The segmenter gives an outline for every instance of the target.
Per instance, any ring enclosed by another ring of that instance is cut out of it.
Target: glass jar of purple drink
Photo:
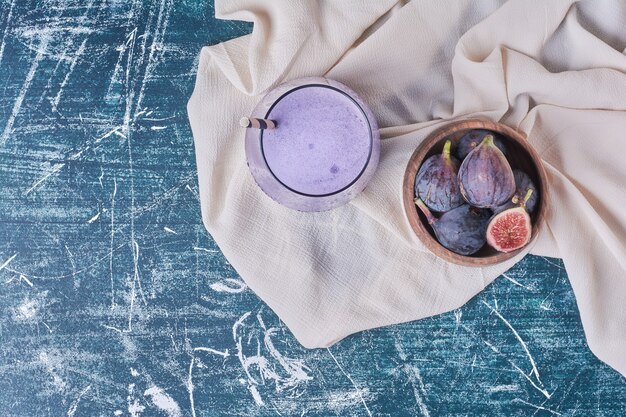
[[[323,211],[338,207],[353,199],[364,189],[376,170],[380,153],[380,140],[377,123],[370,109],[350,88],[336,81],[319,77],[306,77],[287,82],[269,91],[252,112],[251,118],[267,120],[270,128],[261,120],[261,128],[249,127],[246,132],[245,149],[249,168],[256,182],[267,195],[284,206],[301,211]]]

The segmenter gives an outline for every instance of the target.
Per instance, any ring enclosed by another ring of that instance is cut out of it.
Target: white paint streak
[[[197,191],[193,189],[187,184],[186,187],[189,191],[193,193],[197,200],[200,201],[200,199],[199,195]]]
[[[461,323],[462,313],[461,309],[459,308],[454,311],[455,318],[455,322],[458,329],[459,324]]]
[[[189,395],[190,404],[192,415],[192,417],[196,417],[195,405],[194,400],[193,391],[194,393],[193,377],[192,379],[193,371],[193,367],[195,359],[192,355],[189,367],[188,373],[187,388]]]
[[[504,355],[498,348],[488,341],[484,339],[470,328],[462,324],[461,327],[471,334],[478,338],[494,352],[506,358],[506,359],[516,371],[520,373],[532,386],[540,392],[548,399],[550,399],[552,395],[544,388],[540,387],[518,366],[511,360]]]
[[[0,61],[1,63],[4,52],[6,41],[7,34],[9,30],[10,25],[12,22],[11,18],[12,20],[13,9],[15,5],[16,1],[17,0],[13,0],[10,5],[9,11],[7,17],[4,31],[1,43],[0,44]]]
[[[117,183],[115,175],[114,178],[114,187],[111,199],[111,228],[110,237],[109,260],[110,279],[111,289],[111,309],[114,309],[116,305],[115,300],[115,294],[113,272],[113,256],[114,234],[115,233],[114,226],[114,219],[115,205],[117,189]]]
[[[102,212],[98,212],[98,213],[88,220],[87,223],[90,224],[94,222],[100,217],[101,213]]]
[[[81,156],[88,150],[96,146],[104,139],[119,131],[122,127],[120,126],[110,131],[104,135],[98,138],[92,143],[75,152],[65,159],[72,161],[77,159]],[[59,163],[52,166],[50,171],[49,171],[42,177],[38,180],[27,190],[22,194],[25,196],[41,185],[42,183],[48,179],[53,175],[57,173],[66,166],[67,162]],[[99,179],[102,186],[102,175]]]
[[[484,301],[480,301],[485,305],[500,319],[507,325],[522,346],[528,357],[532,367],[532,373],[534,373],[540,385],[543,386],[543,384],[540,380],[540,378],[536,364],[526,344],[519,334],[510,323],[510,322],[505,319],[500,313],[500,312]]]
[[[137,29],[136,27],[129,35],[127,43],[130,47],[127,60],[126,77],[126,103],[123,126],[127,139],[128,165],[128,169],[130,181],[130,232],[130,241],[133,258],[134,271],[133,276],[133,297],[131,297],[131,306],[129,313],[129,331],[131,328],[132,308],[134,300],[134,295],[135,285],[136,283],[143,302],[147,305],[140,279],[138,263],[139,255],[139,247],[135,237],[135,201],[134,174],[132,150],[131,123],[131,114],[133,105],[134,91],[130,86],[131,78],[131,72]]]
[[[23,196],[27,196],[28,194],[34,190],[41,184],[51,176],[55,174],[61,170],[65,165],[65,163],[59,163],[54,165],[53,165],[50,171],[45,174],[45,175],[35,182],[33,184],[30,188],[23,193]],[[0,145],[3,143],[1,139],[0,140]]]
[[[128,321],[127,332],[131,332],[132,330],[132,320],[134,304],[135,296],[135,292],[136,280],[134,279],[132,280],[131,295],[129,309],[128,317]]]
[[[146,117],[142,120],[150,121],[154,121],[157,122],[174,119],[177,116],[166,116],[168,117],[154,118]],[[146,116],[150,116],[153,112],[154,111],[149,111],[151,112],[146,113]]]
[[[552,261],[546,257],[541,256],[541,258],[549,264],[554,266],[560,269],[565,269],[565,268],[557,263],[556,263]]]
[[[110,330],[113,330],[120,333],[124,333],[124,331],[116,327],[108,325],[103,325],[101,326]]]
[[[232,331],[233,331],[233,338],[236,344],[237,352],[237,356],[247,376],[249,381],[253,382],[257,382],[250,374],[248,370],[248,363],[247,358],[244,357],[242,345],[242,339],[241,335],[238,335],[238,328],[243,327],[243,323],[251,314],[251,312],[246,312],[234,323]]]
[[[305,365],[303,360],[288,358],[282,355],[275,347],[272,340],[272,336],[276,333],[277,329],[273,327],[266,330],[264,337],[264,343],[270,354],[281,366],[287,373],[289,375],[280,382],[287,387],[295,386],[301,382],[313,379],[304,371],[310,369]],[[262,323],[260,319],[258,320]]]
[[[513,278],[504,273],[502,275],[503,277],[511,282],[516,285],[523,288],[528,289],[530,289],[529,288],[523,285]]]
[[[89,34],[93,33],[93,29],[87,27],[77,26],[55,26],[47,25],[45,26],[35,26],[29,27],[25,29],[21,29],[17,31],[19,35],[24,37],[31,38],[40,36],[44,35],[48,37],[54,35],[61,33],[66,36],[73,35],[78,35]]]
[[[199,247],[193,247],[194,250],[198,251],[202,251],[210,253],[216,253],[220,252],[218,250],[210,249]]]
[[[52,101],[52,107],[55,112],[60,102],[61,96],[68,82],[70,77],[74,70],[80,57],[84,52],[87,41],[88,38],[84,39],[71,62],[69,69],[64,78],[60,86],[58,93]]]
[[[548,301],[547,305],[543,300],[539,307],[541,309],[547,311],[554,311],[551,307],[550,309],[550,304]]]
[[[263,345],[257,335],[257,345],[256,354],[252,355],[245,354],[243,344],[245,322],[250,316],[252,312],[246,312],[233,324],[233,337],[236,347],[236,355],[247,377],[247,381],[242,379],[242,384],[246,384],[255,402],[259,406],[265,405],[258,389],[258,385],[264,385],[270,381],[274,381],[276,391],[293,390],[302,382],[312,379],[305,371],[309,369],[302,360],[284,357],[274,346],[272,337],[278,329],[274,328],[267,328],[258,314],[257,319],[264,332]],[[268,351],[269,357],[262,355],[262,346]],[[252,341],[248,338],[248,345]]]
[[[422,379],[418,368],[414,365],[406,364],[404,368],[408,376],[409,381],[412,386],[415,399],[420,411],[424,417],[430,417],[430,414],[422,397],[426,394],[425,386]],[[415,383],[418,382],[419,390]]]
[[[227,348],[224,352],[216,350],[211,348],[205,347],[196,347],[195,349],[194,347],[194,351],[200,351],[212,353],[226,358],[230,356],[230,355]]]
[[[20,281],[24,281],[31,287],[33,287],[33,283],[25,276],[22,274],[20,274],[19,277]]]
[[[138,243],[133,238],[132,243],[133,241],[133,251],[134,273],[134,279],[136,280],[138,289],[142,299],[144,305],[147,305],[147,301],[146,301],[141,282],[139,272],[139,254],[140,252]]]
[[[217,292],[223,292],[235,294],[236,293],[241,293],[247,289],[247,285],[243,281],[231,278],[227,278],[222,282],[210,284],[210,288]]]
[[[125,75],[126,101],[125,112],[123,120],[124,131],[123,133],[129,136],[131,114],[134,95],[134,92],[130,86],[131,78],[131,73],[134,50],[137,32],[137,27],[129,34],[126,45],[129,49],[127,59],[127,63]]]
[[[166,226],[164,227],[164,231],[165,231],[172,234],[178,234],[177,232],[170,228]]]
[[[255,402],[258,406],[262,406],[265,404],[264,403],[261,396],[256,387],[256,386],[250,383],[249,385],[248,383],[248,388]]]
[[[19,113],[27,92],[34,78],[36,72],[40,63],[43,58],[49,42],[50,38],[47,36],[40,39],[39,50],[31,65],[31,66],[24,82],[21,88],[8,119],[3,132],[0,136],[0,146],[3,146],[8,138],[12,133],[14,124],[17,116]]]
[[[486,390],[489,392],[511,392],[519,390],[519,386],[514,384],[509,384],[511,385],[499,385],[492,387],[490,387]]]
[[[159,61],[157,57],[154,56],[157,49],[163,50],[163,41],[168,24],[171,8],[170,0],[161,0],[160,7],[153,39],[150,49],[148,60],[142,80],[142,84],[139,91],[137,103],[137,108],[141,108],[144,96],[146,83],[151,77]],[[168,6],[167,11],[165,7],[166,3]]]
[[[17,253],[8,258],[1,266],[0,264],[0,270],[4,269],[7,266],[14,260],[17,255]]]
[[[109,131],[103,135],[97,138],[94,142],[94,144],[98,144],[99,143],[106,138],[107,138],[114,134],[119,132],[119,130],[123,128],[123,126],[119,126]]]
[[[346,376],[353,386],[358,394],[361,401],[367,412],[368,416],[372,417],[371,411],[369,409],[362,394],[360,389],[356,384],[354,380],[346,373],[335,357],[332,353],[329,348],[326,348],[326,349],[337,366],[343,375]]]
[[[68,410],[67,415],[69,417],[73,417],[76,411],[80,401],[84,394],[88,392],[91,388],[91,385],[89,385],[82,391],[81,391],[79,395],[74,402],[73,402]]]
[[[536,389],[540,392],[548,399],[550,399],[552,395],[544,388],[537,385],[521,368],[511,361],[509,360],[510,364]]]
[[[154,406],[163,411],[165,411],[168,417],[181,417],[182,415],[181,410],[177,402],[161,388],[156,386],[152,386],[144,392],[144,396],[149,396]]]

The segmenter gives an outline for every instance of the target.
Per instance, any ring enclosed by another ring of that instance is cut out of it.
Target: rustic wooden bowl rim
[[[449,123],[433,132],[422,141],[410,158],[406,168],[403,183],[403,200],[405,213],[413,231],[429,250],[437,256],[449,262],[466,266],[485,266],[497,264],[508,260],[529,249],[534,243],[544,223],[549,203],[547,177],[545,170],[538,154],[527,140],[524,134],[503,124],[483,119],[468,119]],[[497,253],[493,255],[480,257],[459,255],[445,248],[433,237],[429,231],[430,226],[421,219],[414,202],[415,195],[414,191],[415,177],[418,170],[430,149],[435,146],[443,139],[457,132],[471,129],[484,129],[494,131],[503,135],[508,139],[515,142],[527,153],[537,172],[539,197],[538,206],[532,217],[533,221],[533,227],[530,242],[524,247],[510,253]]]

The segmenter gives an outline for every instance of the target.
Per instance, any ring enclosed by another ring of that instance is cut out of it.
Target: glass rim
[[[284,98],[295,91],[306,88],[315,87],[327,88],[338,92],[346,97],[358,108],[368,125],[369,146],[367,157],[361,170],[350,183],[343,187],[330,193],[320,194],[312,194],[299,191],[287,185],[276,176],[266,158],[264,147],[264,131],[262,129],[259,137],[261,153],[264,162],[273,178],[281,185],[291,192],[305,197],[320,198],[336,195],[350,188],[359,180],[366,170],[370,162],[372,156],[373,142],[373,134],[371,122],[364,109],[352,96],[336,87],[328,85],[316,83],[311,83],[291,88],[276,99],[269,108],[265,114],[265,118],[269,118],[269,116],[274,107]]]

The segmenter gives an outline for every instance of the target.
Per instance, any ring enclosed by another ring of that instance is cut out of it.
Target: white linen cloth
[[[197,80],[188,108],[195,141],[203,222],[225,255],[247,284],[273,309],[305,347],[325,347],[356,331],[432,316],[461,306],[520,258],[493,267],[471,268],[450,264],[429,253],[412,232],[403,212],[402,181],[406,164],[414,149],[433,129],[453,119],[477,116],[487,117],[525,132],[545,163],[550,182],[551,205],[546,225],[531,253],[562,257],[576,297],[589,347],[601,359],[626,376],[626,51],[626,2],[615,0],[508,0],[415,0],[406,4],[394,0],[276,1],[250,0],[216,0],[216,17],[254,22],[253,34],[202,49]],[[237,124],[239,117],[249,114],[265,92],[283,81],[304,76],[327,76],[350,86],[370,105],[379,122],[383,139],[379,169],[365,191],[346,206],[323,213],[302,213],[280,206],[261,191],[247,169],[244,151],[244,132]]]

